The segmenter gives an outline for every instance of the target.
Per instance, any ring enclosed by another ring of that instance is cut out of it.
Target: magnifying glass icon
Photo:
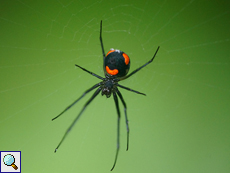
[[[3,160],[4,164],[8,166],[12,166],[16,171],[18,168],[14,163],[15,163],[15,159],[13,155],[9,154],[8,154],[4,156]]]

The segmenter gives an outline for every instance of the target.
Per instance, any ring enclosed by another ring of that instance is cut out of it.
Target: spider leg
[[[119,140],[120,136],[120,112],[119,108],[118,99],[116,93],[117,92],[113,92],[113,95],[115,103],[118,116],[117,127],[117,146],[115,160],[112,168],[111,171],[113,170],[116,164],[117,159],[119,151],[120,143],[120,138]]]
[[[64,113],[69,109],[81,99],[89,92],[101,85],[101,82],[97,84],[92,87],[84,92],[80,97],[71,104],[58,115],[52,119],[52,121],[59,117],[60,116]]]
[[[119,84],[116,85],[118,86],[129,91],[130,91],[134,92],[138,94],[145,95],[146,97],[146,94],[133,90],[127,87],[123,86]]]
[[[79,114],[78,115],[74,120],[67,130],[66,131],[63,137],[60,142],[56,148],[54,152],[58,151],[57,150],[60,146],[66,137],[69,132],[70,132],[72,128],[78,120],[83,112],[84,112],[85,109],[91,102],[100,92],[101,91],[101,87],[99,87],[94,93],[92,96],[86,103]]]
[[[134,74],[147,65],[152,62],[156,55],[160,47],[159,45],[154,55],[150,61],[149,61],[145,64],[135,70],[128,75],[121,79],[119,80],[123,80],[128,78]]]
[[[101,45],[103,57],[103,68],[105,74],[105,67],[104,69],[105,65],[105,55],[103,43],[102,36],[102,21],[101,19],[100,28],[100,37],[99,37]]]
[[[103,57],[103,61],[105,59],[105,55],[103,43],[102,38],[102,21],[101,19],[100,28],[100,39],[99,37],[100,41],[102,50]]]
[[[86,69],[76,64],[74,65],[80,68],[90,74],[102,80],[104,79],[104,78],[90,71],[89,71]]]
[[[127,149],[126,149],[128,152],[129,144],[129,131],[130,133],[129,127],[127,113],[126,109],[127,110],[126,104],[124,100],[122,95],[118,89],[116,91],[123,104],[124,108],[125,116],[126,123],[127,135]]]

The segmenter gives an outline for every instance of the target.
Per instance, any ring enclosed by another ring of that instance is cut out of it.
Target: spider
[[[145,64],[135,70],[128,75],[127,74],[129,70],[130,66],[130,60],[127,54],[122,51],[116,49],[112,49],[105,55],[103,43],[102,38],[102,19],[100,25],[100,37],[99,37],[102,50],[103,58],[103,65],[104,73],[105,77],[104,78],[76,64],[75,65],[84,71],[92,75],[97,78],[101,79],[103,81],[96,84],[84,92],[80,97],[67,107],[58,115],[51,120],[55,120],[59,117],[73,106],[80,100],[88,93],[94,89],[98,88],[91,97],[85,104],[80,112],[66,131],[64,135],[56,148],[54,152],[56,152],[72,128],[79,119],[82,114],[86,108],[101,91],[102,96],[104,95],[108,98],[113,95],[118,117],[117,118],[117,146],[116,150],[115,159],[111,171],[113,170],[116,164],[118,156],[120,143],[120,111],[118,103],[118,97],[119,97],[124,107],[125,119],[126,123],[127,135],[127,146],[126,151],[129,147],[129,129],[127,113],[126,109],[127,109],[125,101],[122,95],[118,89],[119,87],[132,92],[143,95],[147,94],[142,93],[121,85],[117,83],[128,78],[153,61],[160,47],[158,47],[152,59]]]

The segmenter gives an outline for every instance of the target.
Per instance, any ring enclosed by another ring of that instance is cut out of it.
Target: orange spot
[[[129,63],[129,58],[127,54],[123,53],[123,56],[125,60],[125,64],[128,65]]]
[[[109,54],[115,51],[116,50],[110,50],[107,54],[106,56],[108,56],[108,54]]]
[[[111,70],[110,70],[108,66],[106,66],[106,70],[108,74],[113,75],[114,75],[118,74],[118,70],[117,69]]]

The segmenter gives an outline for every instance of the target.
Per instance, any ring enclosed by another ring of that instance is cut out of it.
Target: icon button
[[[7,150],[9,151],[0,151],[0,173],[21,173],[21,151],[11,151]]]
[[[4,164],[8,166],[12,166],[16,171],[18,168],[14,163],[15,163],[15,159],[13,155],[12,154],[8,154],[4,156],[3,160]]]

